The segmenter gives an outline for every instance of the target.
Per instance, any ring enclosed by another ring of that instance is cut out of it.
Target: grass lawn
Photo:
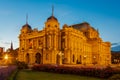
[[[15,80],[101,80],[101,79],[90,77],[85,77],[76,75],[64,74],[48,73],[49,72],[42,72],[27,70],[23,70],[19,72],[17,76],[17,79]]]

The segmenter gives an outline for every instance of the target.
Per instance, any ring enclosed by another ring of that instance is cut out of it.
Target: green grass
[[[54,73],[42,72],[27,70],[24,70],[20,71],[17,75],[17,79],[15,80],[102,80],[100,79],[91,77],[87,77],[75,75],[65,74],[58,74]]]
[[[15,76],[18,70],[16,70],[18,69],[14,70],[10,76],[6,78],[8,79],[6,80],[13,80],[13,79]]]

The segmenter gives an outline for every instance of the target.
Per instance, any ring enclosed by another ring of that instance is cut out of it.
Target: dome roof
[[[30,25],[26,23],[26,24],[22,26],[22,29],[26,28],[31,29],[32,29]]]
[[[52,20],[58,21],[57,18],[53,17],[55,16],[50,16],[47,20],[47,21]]]

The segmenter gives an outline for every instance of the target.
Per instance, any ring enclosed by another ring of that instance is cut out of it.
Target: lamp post
[[[93,56],[93,61],[94,59],[93,63],[95,66],[96,62],[96,56]]]
[[[84,55],[83,58],[84,56],[84,65],[86,65],[86,57],[88,56]]]
[[[8,62],[8,57],[7,53],[4,57],[6,65]]]
[[[4,58],[6,61],[8,59],[8,55],[6,54]]]

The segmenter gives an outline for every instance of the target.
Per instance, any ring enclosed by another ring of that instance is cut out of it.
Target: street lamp
[[[5,60],[8,60],[8,56],[7,53],[4,57]]]
[[[93,56],[93,61],[94,59],[93,63],[95,66],[96,62],[96,56]]]
[[[57,54],[61,56],[62,55],[64,55],[61,51]]]
[[[86,57],[88,56],[85,55],[83,56],[85,61],[84,60],[84,65],[86,65]]]
[[[97,56],[92,57],[95,59],[96,57]]]
[[[6,53],[4,57],[5,61],[5,64],[8,64],[8,55]]]

